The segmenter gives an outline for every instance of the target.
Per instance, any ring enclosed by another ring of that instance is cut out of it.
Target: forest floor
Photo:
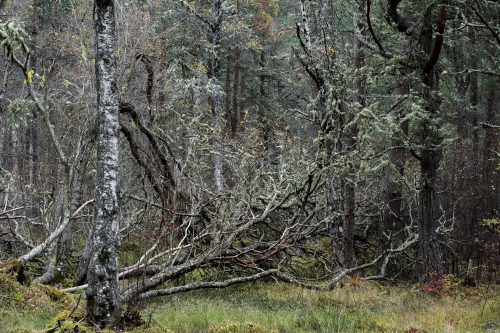
[[[276,332],[393,332],[417,333],[444,332],[500,332],[500,286],[492,285],[483,285],[469,289],[456,285],[449,291],[441,290],[442,295],[426,292],[416,285],[398,286],[385,286],[372,282],[364,282],[357,278],[351,278],[344,287],[329,292],[309,290],[284,283],[255,283],[219,290],[203,290],[152,301],[145,309],[144,314],[151,315],[153,320],[167,326],[176,332],[206,332],[209,328],[229,322],[241,323],[246,322],[257,323]]]
[[[500,332],[500,285],[481,285],[472,289],[454,285],[427,292],[417,285],[395,286],[386,286],[373,282],[365,282],[355,277],[347,280],[344,286],[329,292],[308,290],[284,283],[264,282],[252,283],[219,290],[202,290],[154,299],[140,305],[144,325],[133,329],[122,329],[115,332],[203,332],[224,333],[341,332],[402,332],[406,333],[455,332]],[[18,285],[12,280],[0,275],[0,331],[5,333],[52,332],[98,332],[93,329],[88,330],[83,327],[84,300],[79,300],[79,296],[60,293],[56,289],[35,284],[26,287]],[[76,323],[81,326],[75,330]]]

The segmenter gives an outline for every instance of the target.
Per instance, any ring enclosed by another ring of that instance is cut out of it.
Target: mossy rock
[[[261,325],[255,323],[249,322],[243,323],[226,323],[219,326],[210,328],[208,333],[276,333],[276,331],[270,330]]]
[[[72,314],[69,310],[65,310],[60,312],[47,324],[47,328],[46,332],[57,333],[69,333],[73,332],[88,333],[94,333],[95,329],[87,326],[81,322],[85,317],[85,313],[78,311],[74,311]]]
[[[31,281],[31,280],[28,275],[25,274],[24,267],[18,260],[10,260],[0,265],[0,275],[4,275],[11,276],[15,277],[16,281],[21,284],[24,285],[29,285]]]
[[[50,299],[54,301],[58,301],[63,299],[70,295],[70,294],[60,291],[56,288],[46,285],[42,284],[38,284],[38,286]]]
[[[19,289],[20,285],[16,282],[14,278],[5,274],[0,274],[0,293],[8,293],[15,292]]]

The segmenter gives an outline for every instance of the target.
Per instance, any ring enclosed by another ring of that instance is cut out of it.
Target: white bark
[[[210,25],[212,37],[212,53],[211,78],[213,86],[212,89],[213,89],[211,97],[213,116],[213,124],[215,133],[214,138],[214,176],[217,193],[222,192],[224,188],[223,177],[223,158],[221,148],[222,137],[221,114],[221,97],[222,99],[220,88],[220,66],[219,62],[220,56],[220,29],[221,19],[220,14],[221,4],[221,0],[215,0],[213,8],[213,23]]]
[[[308,52],[310,53],[311,51],[311,45],[310,32],[305,5],[305,1],[301,0],[300,3],[301,7],[301,11],[302,23],[303,24],[302,28],[304,36],[306,40],[306,47]]]
[[[69,216],[66,216],[63,221],[56,230],[54,230],[50,236],[43,242],[34,248],[26,254],[22,256],[18,259],[22,264],[32,259],[46,249],[64,230],[68,224],[70,220]],[[77,209],[73,215],[77,214],[86,206],[95,200],[89,200]]]
[[[220,107],[220,96],[218,91],[212,92],[213,118],[213,124],[215,132],[214,139],[214,176],[217,194],[218,193],[222,192],[224,188],[223,177],[223,159],[221,147],[222,133],[222,127],[220,123],[220,116],[221,112]],[[219,82],[217,82],[216,86],[218,89]]]
[[[94,7],[94,21],[96,56],[95,62],[98,117],[99,128],[98,139],[97,166],[94,218],[92,237],[92,255],[88,271],[87,312],[89,322],[100,327],[116,324],[120,317],[120,303],[118,277],[119,218],[118,195],[117,189],[118,183],[118,124],[119,107],[116,84],[116,64],[114,48],[115,40],[115,17],[113,0],[95,0]]]
[[[234,278],[223,281],[205,282],[196,282],[182,286],[174,287],[166,288],[168,289],[153,290],[143,293],[140,296],[141,299],[145,299],[153,297],[163,296],[200,289],[204,289],[225,288],[235,284],[239,284],[257,280],[277,273],[279,271],[276,269],[272,269],[264,271],[252,275],[241,277]]]

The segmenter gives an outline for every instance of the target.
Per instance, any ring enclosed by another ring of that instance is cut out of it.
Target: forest
[[[124,310],[132,317],[143,300],[200,289],[217,288],[259,280],[282,281],[313,290],[333,290],[348,276],[385,283],[415,283],[429,286],[450,274],[472,287],[478,282],[500,283],[500,181],[499,112],[500,106],[500,3],[486,0],[93,0],[0,0],[0,227],[0,268],[15,270],[19,282],[31,281],[86,295],[87,321],[101,327],[117,324]]]

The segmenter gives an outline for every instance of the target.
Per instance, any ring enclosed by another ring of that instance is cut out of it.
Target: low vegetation
[[[435,283],[432,288],[413,285],[387,286],[351,277],[344,280],[341,287],[329,292],[304,289],[290,284],[270,282],[256,282],[223,289],[201,290],[155,299],[135,306],[142,309],[140,321],[129,322],[129,326],[120,328],[120,332],[258,333],[345,332],[402,332],[406,333],[457,332],[500,332],[500,286],[479,284],[476,288],[466,288],[456,282],[444,283],[442,289]],[[60,292],[54,288],[27,281],[23,284],[16,281],[17,271],[4,269],[0,275],[0,319],[2,332],[11,333],[46,332],[97,332],[94,328],[84,326],[85,301],[83,297]],[[101,332],[114,332],[118,330],[105,330]]]
[[[419,286],[385,286],[370,282],[363,282],[356,278],[350,278],[343,287],[329,292],[309,290],[282,283],[255,283],[222,290],[198,291],[185,295],[180,295],[158,300],[148,305],[144,313],[151,316],[154,321],[167,325],[177,332],[227,332],[214,330],[214,326],[224,327],[224,323],[242,323],[249,322],[258,323],[270,331],[255,330],[250,332],[426,332],[487,332],[500,324],[500,290],[497,286],[481,287],[470,289],[457,286],[452,294],[438,295],[424,291]],[[230,332],[249,332],[235,330]]]

